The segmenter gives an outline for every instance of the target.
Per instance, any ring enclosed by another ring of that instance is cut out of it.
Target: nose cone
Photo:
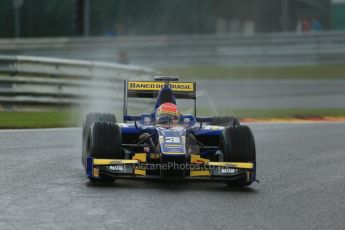
[[[167,129],[162,127],[158,127],[157,129],[159,136],[159,140],[160,148],[162,155],[174,157],[183,156],[187,155],[186,154],[186,147],[185,143],[186,137],[186,131],[185,129],[181,127],[175,128],[171,128]]]

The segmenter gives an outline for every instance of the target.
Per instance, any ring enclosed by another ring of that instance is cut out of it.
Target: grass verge
[[[47,128],[70,127],[77,127],[81,125],[82,114],[80,113],[68,111],[55,111],[51,112],[0,112],[0,129],[14,129],[37,128]],[[226,110],[218,111],[218,115],[228,115],[235,116],[242,119],[251,119],[249,118],[268,120],[275,118],[280,119],[300,118],[304,119],[310,118],[335,117],[345,117],[345,109],[243,109],[239,110]],[[216,114],[208,109],[199,109],[197,114],[204,116],[214,116]]]
[[[75,113],[68,111],[53,111],[49,112],[0,112],[0,129],[14,129],[37,128],[47,128],[68,127],[75,127],[80,126],[81,120],[81,116],[79,113]]]
[[[345,79],[345,65],[320,65],[318,66],[288,66],[266,67],[238,67],[216,66],[199,66],[177,67],[161,68],[160,70],[162,74],[180,76],[185,80],[202,79]]]

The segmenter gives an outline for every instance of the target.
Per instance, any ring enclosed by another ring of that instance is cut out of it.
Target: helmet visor
[[[158,114],[156,118],[156,123],[159,125],[176,125],[179,121],[179,116],[166,113],[162,113],[164,114]]]

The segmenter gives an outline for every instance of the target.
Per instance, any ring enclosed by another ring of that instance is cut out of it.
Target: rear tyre
[[[87,152],[89,152],[91,156],[95,158],[108,159],[122,159],[123,155],[122,152],[122,148],[121,129],[117,124],[108,122],[97,122],[92,125],[88,136],[87,147]],[[94,183],[111,183],[115,181],[115,178],[105,175],[100,174],[100,178],[89,178],[90,181]]]
[[[214,118],[213,116],[213,119],[211,123],[211,125],[218,126],[227,126],[240,125],[240,121],[237,118],[229,116],[222,116],[224,117],[219,116],[215,116]]]
[[[84,118],[83,122],[82,137],[82,164],[85,168],[87,154],[86,147],[88,135],[90,129],[93,123],[100,121],[116,123],[117,121],[115,115],[108,113],[88,113]]]
[[[224,159],[225,162],[256,162],[256,153],[255,142],[253,134],[248,126],[237,125],[235,126],[226,127],[222,133],[221,138],[221,145],[223,149]],[[227,182],[227,185],[231,187],[242,187],[250,185],[251,181],[247,182],[246,178],[240,178],[236,180],[231,182]]]

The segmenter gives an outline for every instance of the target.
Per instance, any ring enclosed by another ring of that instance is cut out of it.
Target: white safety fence
[[[122,105],[123,95],[123,84],[125,79],[151,79],[154,74],[153,70],[136,66],[115,64],[100,62],[71,60],[67,59],[37,57],[21,56],[0,56],[0,103],[2,108],[10,108],[27,107],[31,108],[38,107],[56,107],[95,104],[101,104],[104,106],[118,106]]]
[[[296,65],[345,64],[345,32],[325,32],[295,33],[282,33],[258,34],[249,36],[239,35],[173,35],[151,36],[128,36],[106,37],[74,38],[46,38],[24,39],[0,39],[0,53],[13,53],[25,55],[62,57],[76,59],[98,60],[114,62],[118,59],[119,54],[126,54],[131,64],[157,67],[190,65],[239,65],[243,66],[250,65]]]

